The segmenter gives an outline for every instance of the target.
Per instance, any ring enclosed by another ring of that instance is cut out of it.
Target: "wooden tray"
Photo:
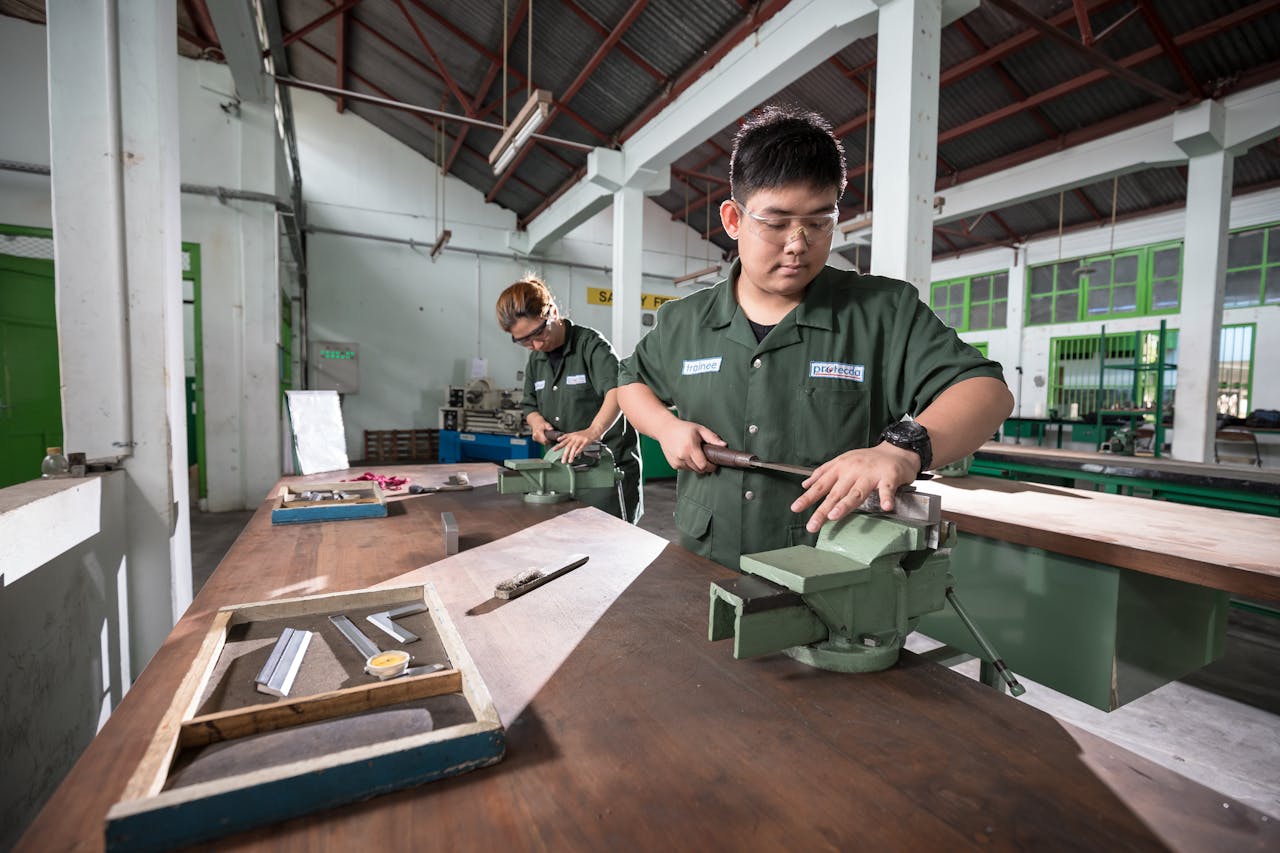
[[[387,509],[384,493],[375,481],[354,481],[333,483],[313,483],[282,486],[273,505],[271,517],[272,524],[299,523],[353,519],[386,517]],[[357,495],[349,499],[316,501],[302,499],[301,495],[310,491],[339,491]]]
[[[122,798],[106,815],[107,850],[164,850],[328,808],[496,763],[505,751],[505,732],[488,692],[432,584],[322,595],[221,608]],[[379,681],[363,671],[364,660],[327,619],[344,612],[384,651],[400,647],[416,656],[412,664],[445,663],[441,672]],[[316,631],[290,696],[274,699],[255,691],[254,679],[284,626]],[[395,620],[422,639],[403,645],[367,622],[365,614],[425,602],[426,612]]]

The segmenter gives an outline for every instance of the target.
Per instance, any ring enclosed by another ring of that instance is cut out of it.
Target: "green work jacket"
[[[952,384],[984,375],[1004,380],[1001,367],[961,341],[918,297],[916,289],[904,282],[825,267],[808,286],[803,301],[758,343],[732,288],[741,268],[735,261],[727,281],[660,307],[655,326],[620,367],[618,384],[645,383],[664,404],[674,405],[680,418],[707,426],[734,448],[757,455],[761,460],[815,467],[844,452],[873,445],[884,427],[908,413],[916,415]],[[797,515],[788,507],[802,493],[800,477],[764,471],[721,468],[709,474],[678,471],[676,520],[683,546],[736,570],[741,555],[817,541],[803,528],[813,508]]]
[[[566,433],[588,428],[603,404],[605,395],[616,386],[619,362],[611,344],[595,330],[564,319],[565,331],[564,356],[558,371],[553,371],[551,359],[545,352],[531,351],[526,365],[522,405],[525,415],[537,411],[557,429]],[[637,521],[642,510],[640,488],[640,461],[637,432],[622,415],[601,439],[613,454],[614,462],[624,474],[623,491],[626,507],[619,507],[617,490],[599,490],[601,494],[588,493],[582,496],[584,502],[597,506],[631,522]]]

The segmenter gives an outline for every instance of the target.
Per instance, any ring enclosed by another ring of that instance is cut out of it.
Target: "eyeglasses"
[[[536,339],[540,338],[546,333],[548,326],[549,318],[544,318],[537,328],[531,332],[521,337],[511,336],[512,342],[519,345],[527,345]]]
[[[767,217],[753,212],[733,198],[733,202],[746,216],[751,232],[765,241],[778,246],[785,246],[797,232],[801,233],[807,242],[825,239],[831,235],[839,217],[838,208],[828,213],[796,216]]]

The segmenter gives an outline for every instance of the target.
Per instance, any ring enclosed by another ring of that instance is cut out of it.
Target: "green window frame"
[[[1232,231],[1228,236],[1224,308],[1238,308],[1280,304],[1280,222]]]
[[[991,272],[932,283],[930,293],[930,306],[941,320],[956,331],[981,331],[1006,328],[1008,312],[1008,270],[999,270]]]
[[[1180,310],[1180,292],[1182,273],[1182,241],[1172,241],[1043,264],[1028,268],[1024,314],[1026,326],[1091,321],[1101,321],[1176,313]],[[1280,300],[1280,280],[1277,280],[1277,299]]]

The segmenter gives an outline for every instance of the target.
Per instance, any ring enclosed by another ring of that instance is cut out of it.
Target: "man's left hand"
[[[862,504],[874,491],[878,491],[880,504],[886,511],[893,509],[895,492],[901,486],[915,481],[920,465],[920,457],[916,453],[882,442],[874,447],[849,451],[819,466],[802,484],[807,491],[791,504],[791,510],[798,513],[821,501],[805,526],[809,533],[816,533],[826,521],[839,519]]]
[[[562,461],[570,465],[585,447],[599,440],[599,436],[591,428],[569,433],[562,436],[553,449],[563,450]]]

